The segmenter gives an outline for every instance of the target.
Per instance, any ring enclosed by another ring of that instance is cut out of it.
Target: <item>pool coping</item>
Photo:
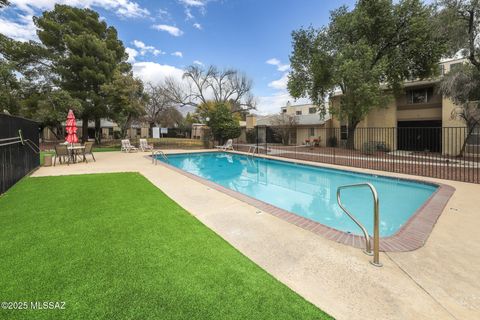
[[[271,156],[266,157],[262,155],[255,155],[256,157],[328,169],[340,171],[353,172],[380,177],[420,183],[437,186],[437,189],[394,235],[380,238],[380,251],[389,252],[406,252],[415,250],[420,248],[425,244],[429,237],[433,228],[455,190],[455,188],[446,184],[417,179],[413,179],[398,177],[392,177],[385,175],[359,172],[354,170],[332,168],[323,166],[317,162],[311,164],[307,161],[297,162]],[[365,237],[349,233],[332,228],[320,223],[285,210],[249,196],[222,186],[216,183],[180,169],[162,161],[156,161],[161,165],[214,189],[255,207],[292,224],[333,241],[357,248],[365,249]],[[203,152],[182,152],[174,154],[201,153]],[[235,154],[246,155],[245,153],[235,152]],[[206,152],[224,152],[215,150]],[[151,159],[151,155],[146,157]]]

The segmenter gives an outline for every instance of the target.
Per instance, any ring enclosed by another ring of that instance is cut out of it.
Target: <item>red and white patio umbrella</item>
[[[66,129],[67,135],[65,140],[71,144],[76,143],[78,142],[78,138],[76,133],[77,131],[76,119],[72,110],[69,110],[67,117],[66,125]]]

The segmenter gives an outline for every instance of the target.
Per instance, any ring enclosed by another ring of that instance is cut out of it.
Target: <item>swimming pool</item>
[[[385,237],[394,235],[437,190],[438,186],[431,184],[320,167],[275,160],[221,152],[168,155],[168,164],[184,171],[243,194],[327,226],[347,233],[361,235],[361,231],[337,204],[336,195],[337,188],[342,185],[364,182],[371,182],[378,191],[380,202],[380,236]],[[371,235],[373,233],[372,202],[371,194],[368,188],[342,190],[342,202],[365,226]]]

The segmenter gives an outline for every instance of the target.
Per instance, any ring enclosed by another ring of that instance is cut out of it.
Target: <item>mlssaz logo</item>
[[[49,301],[41,302],[37,301],[35,302],[31,302],[31,309],[39,310],[48,309],[57,309],[64,310],[65,308],[65,302],[47,302]]]

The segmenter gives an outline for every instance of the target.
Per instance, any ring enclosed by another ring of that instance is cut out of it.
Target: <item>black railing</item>
[[[276,136],[273,140],[268,133],[273,128],[261,127],[256,127],[256,139],[254,143],[236,143],[235,148],[240,151],[247,151],[251,144],[258,145],[258,152],[274,156],[346,166],[377,170],[475,183],[480,183],[480,128],[450,127],[423,127],[357,128],[351,137],[339,128],[298,128],[292,131],[288,143],[278,143],[287,139]],[[314,135],[310,136],[313,131]]]
[[[34,169],[40,165],[40,158],[37,150],[34,150],[39,143],[39,130],[38,123],[26,119],[0,114],[0,194],[6,191],[18,181]]]

